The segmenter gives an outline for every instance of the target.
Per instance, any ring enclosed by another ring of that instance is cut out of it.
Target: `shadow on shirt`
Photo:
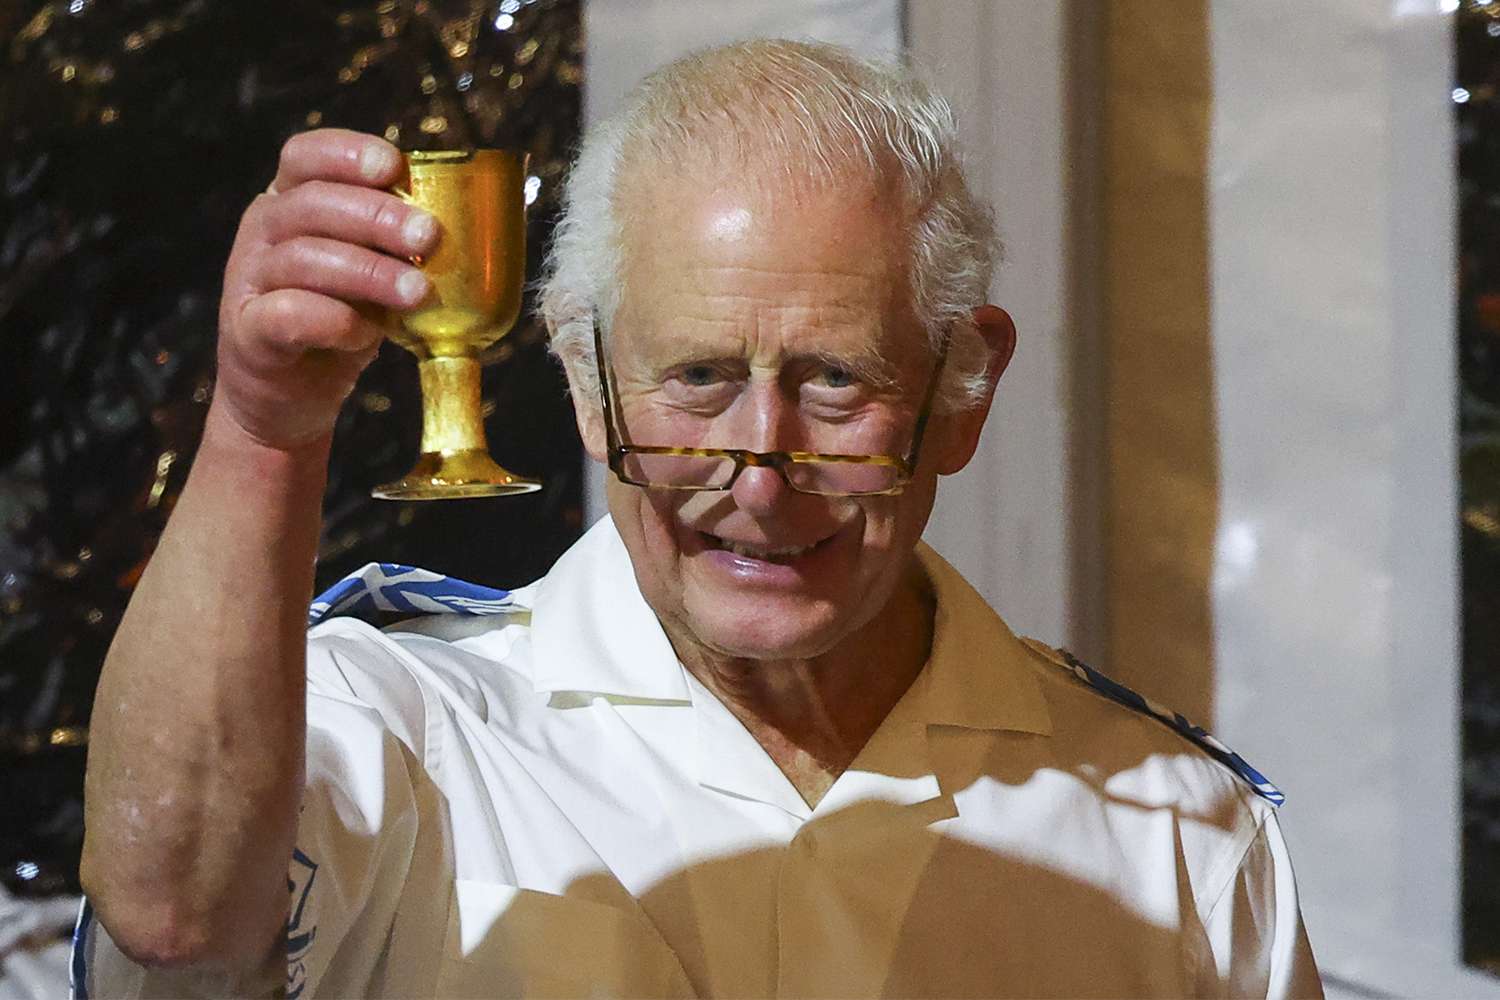
[[[1176,807],[1131,801],[1106,793],[1106,773],[1090,767],[1073,796],[1056,797],[1044,814],[997,817],[991,827],[1016,834],[1011,844],[980,844],[953,834],[958,807],[951,791],[909,806],[869,800],[807,822],[788,846],[753,850],[703,861],[639,891],[634,912],[620,908],[621,885],[607,874],[578,879],[561,895],[461,883],[457,913],[485,908],[488,891],[506,896],[488,901],[495,920],[463,957],[450,939],[441,985],[443,995],[584,995],[1042,997],[1208,996],[1267,994],[1266,968],[1272,930],[1263,900],[1229,898],[1236,923],[1260,924],[1258,953],[1240,953],[1227,975],[1217,970],[1203,919],[1226,886],[1234,896],[1236,855],[1214,876],[1223,886],[1195,882],[1181,834],[1182,823],[1219,826],[1222,816],[1184,816]],[[997,767],[993,758],[968,781],[989,780],[1019,787],[1038,775],[1021,760]]]

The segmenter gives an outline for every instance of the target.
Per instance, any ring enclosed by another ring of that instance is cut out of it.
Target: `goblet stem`
[[[487,450],[482,414],[480,386],[480,366],[476,358],[465,356],[428,357],[418,362],[423,411],[423,428],[420,450],[424,453],[446,453],[471,450]]]
[[[479,361],[471,356],[438,356],[418,361],[423,407],[423,430],[420,453],[415,467],[402,479],[377,487],[371,494],[381,499],[430,500],[519,494],[538,490],[541,484],[503,469],[489,457],[482,418]]]

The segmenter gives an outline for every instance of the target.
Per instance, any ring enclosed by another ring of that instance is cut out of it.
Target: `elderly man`
[[[291,139],[271,190],[247,210],[225,279],[218,387],[192,477],[112,648],[96,702],[83,880],[93,903],[78,934],[77,985],[97,992],[443,996],[1310,995],[1319,991],[1269,784],[1200,731],[1173,732],[1141,700],[1041,644],[1017,639],[952,569],[919,542],[940,477],[967,464],[1016,338],[1009,316],[984,302],[994,251],[991,223],[961,173],[948,106],[901,71],[822,46],[761,41],[706,52],[660,71],[584,142],[551,258],[543,303],[590,457],[610,464],[609,515],[531,587],[488,595],[492,616],[418,618],[383,629],[338,616],[304,633],[329,438],[336,411],[382,336],[364,306],[410,307],[428,288],[408,259],[440,238],[429,219],[386,192],[402,170],[395,149],[371,137],[329,130]]]

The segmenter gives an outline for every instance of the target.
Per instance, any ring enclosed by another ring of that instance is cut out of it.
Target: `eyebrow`
[[[810,361],[846,370],[868,384],[879,389],[893,389],[900,385],[899,368],[876,350],[866,349],[845,352],[833,349],[810,348],[789,353],[782,363],[787,364]],[[656,370],[662,371],[689,363],[733,359],[743,361],[743,353],[739,345],[684,335],[662,343],[639,360]]]
[[[793,355],[794,359],[812,359],[829,366],[846,370],[868,384],[879,389],[893,389],[900,386],[896,367],[876,351],[863,351],[852,354],[844,354],[834,351],[816,350]]]

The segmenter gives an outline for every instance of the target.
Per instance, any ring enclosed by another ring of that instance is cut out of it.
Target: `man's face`
[[[908,302],[907,241],[893,197],[868,184],[852,183],[811,194],[759,193],[731,184],[650,184],[626,195],[624,295],[606,351],[612,363],[624,439],[637,444],[905,455],[935,360]],[[954,435],[934,416],[915,478],[900,495],[836,499],[793,492],[774,469],[748,467],[729,491],[694,493],[633,487],[609,476],[608,501],[644,593],[683,659],[705,655],[768,659],[812,657],[828,651],[879,613],[911,567],[911,555],[930,513],[938,468],[951,472]],[[584,428],[591,453],[603,458],[602,432]]]

